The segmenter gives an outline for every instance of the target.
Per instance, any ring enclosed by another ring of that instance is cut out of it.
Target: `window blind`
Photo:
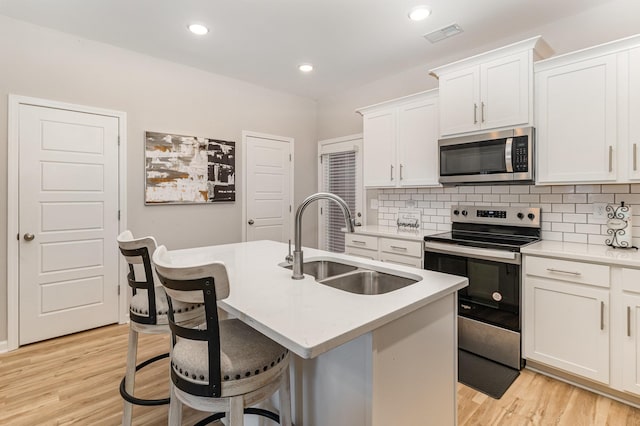
[[[353,214],[356,214],[356,152],[352,151],[341,152],[325,154],[322,155],[322,162],[324,179],[323,186],[324,190],[335,194],[344,199]],[[340,208],[336,203],[330,202],[325,202],[322,217],[324,224],[324,240],[327,245],[323,248],[329,251],[341,253],[345,252],[345,245],[344,232],[340,230],[345,227],[345,222],[344,217]]]

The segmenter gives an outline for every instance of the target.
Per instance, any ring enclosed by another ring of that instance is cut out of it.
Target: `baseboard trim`
[[[640,398],[634,396],[625,392],[619,391],[583,378],[575,376],[571,374],[543,364],[527,360],[526,369],[548,376],[555,379],[609,398],[636,408],[640,408]]]
[[[0,353],[5,353],[9,351],[8,348],[8,341],[4,340],[6,341],[0,341]]]

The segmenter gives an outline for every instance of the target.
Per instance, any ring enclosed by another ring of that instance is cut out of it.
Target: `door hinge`
[[[117,294],[120,295],[121,289],[120,290],[120,285],[118,285],[117,288]]]
[[[292,154],[289,154],[289,160],[291,163],[292,159]]]
[[[320,163],[323,164],[323,156],[321,155],[320,157],[319,155]]]
[[[292,207],[293,206],[289,205],[289,212],[292,212]]]
[[[321,206],[320,211],[321,216],[323,213],[323,209]]]
[[[121,139],[120,141],[120,136],[118,136],[117,141],[118,146],[120,146],[120,145]]]
[[[20,239],[20,235],[18,232],[17,237],[18,242]]]
[[[117,216],[119,222],[121,219],[121,212],[122,211],[118,210],[118,213]]]

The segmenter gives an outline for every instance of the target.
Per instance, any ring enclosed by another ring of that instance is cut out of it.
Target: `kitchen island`
[[[457,342],[456,291],[468,284],[466,278],[312,249],[304,248],[305,262],[321,259],[331,259],[414,279],[419,282],[385,294],[375,295],[359,295],[321,284],[308,274],[301,280],[291,280],[291,270],[283,268],[288,248],[286,244],[269,241],[251,242],[169,251],[174,263],[187,265],[215,260],[224,262],[228,271],[231,291],[228,298],[219,302],[219,307],[286,347],[295,354],[292,389],[295,425],[300,426],[391,426],[452,425],[456,423]]]

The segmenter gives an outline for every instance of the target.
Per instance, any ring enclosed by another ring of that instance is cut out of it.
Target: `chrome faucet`
[[[319,192],[311,195],[302,202],[297,209],[295,217],[295,227],[293,261],[293,272],[292,279],[304,279],[303,268],[303,256],[301,240],[302,215],[306,207],[315,200],[325,199],[333,201],[337,203],[341,209],[343,213],[348,232],[354,232],[354,221],[351,216],[351,213],[348,206],[344,200],[335,194]],[[289,260],[290,256],[287,256],[287,260]]]

